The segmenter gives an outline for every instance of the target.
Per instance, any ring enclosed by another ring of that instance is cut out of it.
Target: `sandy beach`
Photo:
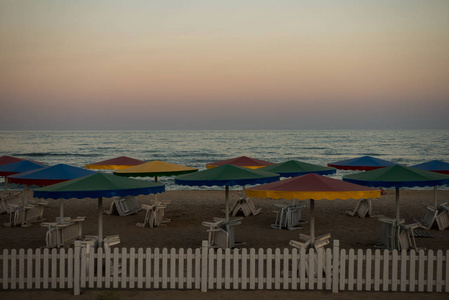
[[[202,225],[202,221],[212,221],[214,217],[224,217],[224,191],[220,190],[206,191],[192,191],[169,191],[158,195],[158,200],[171,200],[164,213],[171,221],[164,225],[154,228],[142,228],[135,225],[144,221],[145,211],[140,211],[133,215],[123,216],[103,214],[104,236],[119,234],[121,242],[115,247],[140,248],[196,248],[201,246],[201,242],[208,237],[207,228]],[[380,221],[375,217],[358,218],[346,215],[346,211],[355,209],[357,200],[315,201],[316,235],[331,233],[333,239],[339,239],[341,248],[350,249],[374,249],[376,244],[380,243]],[[242,224],[235,227],[235,240],[247,243],[240,247],[253,248],[288,248],[290,239],[297,239],[299,233],[309,234],[309,224],[305,224],[303,229],[293,230],[282,230],[270,228],[276,217],[274,203],[285,203],[285,200],[253,199],[255,206],[262,209],[259,214],[246,217],[242,220]],[[0,227],[0,244],[2,249],[39,248],[45,247],[45,235],[47,228],[41,227],[38,222],[29,227]],[[64,206],[64,216],[76,217],[85,215],[86,219],[83,223],[83,235],[98,235],[98,220],[97,199],[65,199]],[[433,204],[433,190],[401,190],[400,216],[408,222],[421,218],[426,204]],[[433,227],[429,232],[436,237],[420,237],[416,239],[418,247],[428,249],[449,249],[449,230],[441,231]],[[373,210],[381,216],[394,217],[395,207],[395,190],[386,190],[386,194],[372,201]],[[44,218],[52,223],[59,214],[59,201],[50,200],[44,212]],[[151,204],[154,200],[154,195],[137,197],[138,204]],[[441,191],[437,193],[439,203],[449,201],[449,191]],[[309,221],[309,204],[302,211],[302,220]],[[113,198],[103,199],[103,209],[108,209]],[[3,213],[0,217],[1,224],[9,222],[9,215]],[[238,198],[237,191],[231,191],[231,204]]]
[[[141,211],[133,215],[122,216],[103,214],[104,236],[119,234],[121,242],[115,247],[140,248],[200,248],[202,240],[207,240],[206,227],[202,226],[202,221],[212,221],[214,217],[224,217],[224,191],[169,191],[158,195],[158,200],[172,200],[166,211],[166,217],[172,220],[165,225],[154,228],[140,228],[135,223],[143,222],[145,213]],[[316,222],[316,235],[331,233],[333,239],[339,239],[341,248],[350,249],[376,249],[375,245],[380,242],[380,221],[375,217],[360,218],[347,216],[345,211],[354,209],[357,200],[323,200],[315,202]],[[270,228],[276,217],[273,204],[287,202],[282,200],[253,199],[254,204],[263,210],[257,215],[245,217],[235,229],[236,240],[247,243],[240,247],[253,248],[289,248],[289,241],[297,238],[299,233],[309,234],[309,224],[304,225],[304,229],[292,230],[282,230]],[[198,291],[133,291],[121,290],[117,292],[121,299],[142,299],[146,298],[169,299],[204,299],[212,296],[218,299],[244,299],[256,297],[262,299],[277,297],[287,299],[297,297],[297,292],[289,291],[210,291],[204,294]],[[44,248],[46,228],[36,223],[29,227],[0,227],[0,243],[2,249],[37,248]],[[83,226],[83,235],[96,235],[98,230],[97,199],[71,199],[64,202],[64,216],[86,216]],[[364,298],[375,299],[388,298],[403,299],[437,299],[445,294],[399,293],[372,293],[360,292],[354,293],[346,292],[337,294],[318,292],[300,292],[309,299],[360,299]],[[433,204],[433,190],[401,190],[401,217],[410,222],[422,216],[426,204]],[[449,249],[449,230],[441,231],[434,227],[429,232],[435,237],[416,237],[418,247],[426,249]],[[28,297],[50,297],[54,299],[65,299],[72,295],[72,291],[1,291],[2,296],[6,296],[10,299],[28,299]],[[386,189],[386,194],[373,201],[373,209],[380,215],[394,218],[395,200],[395,191]],[[50,199],[43,216],[49,221],[54,221],[59,214],[59,202]],[[75,299],[98,299],[98,295],[106,291],[84,290],[82,295]],[[438,203],[449,201],[449,191],[438,191]],[[153,196],[138,196],[138,203],[150,203],[155,200]],[[308,221],[309,217],[308,205],[302,211],[303,220]],[[103,199],[103,209],[108,209],[113,199]],[[231,191],[231,203],[237,199],[238,195],[236,191]],[[9,220],[9,215],[3,214],[0,218],[2,224]]]

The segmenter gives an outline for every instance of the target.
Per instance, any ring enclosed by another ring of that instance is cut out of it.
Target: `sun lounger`
[[[360,199],[357,203],[357,204],[354,210],[352,211],[346,211],[346,214],[350,216],[354,216],[358,217],[363,218],[368,215],[369,215],[370,209],[370,203],[368,199]]]
[[[27,227],[31,225],[32,223],[46,221],[43,217],[44,208],[49,202],[35,202],[37,201],[30,202],[25,206],[21,203],[17,203],[13,201],[7,204],[7,209],[10,215],[10,219],[8,223],[5,223],[2,225],[10,227],[20,226]]]
[[[86,219],[85,217],[79,217],[61,222],[45,222],[41,223],[41,227],[47,227],[49,228],[46,234],[46,243],[47,247],[52,248],[57,248],[67,246],[71,244],[76,240],[80,239],[82,235],[82,223],[80,223]]]
[[[243,242],[236,242],[234,236],[234,226],[241,224],[242,217],[238,217],[234,218],[231,218],[227,224],[224,218],[214,218],[214,222],[203,222],[202,225],[208,227],[207,233],[209,233],[208,242],[209,246],[213,248],[220,248],[224,249],[229,248],[233,248],[236,246],[244,244]]]
[[[292,240],[290,240],[290,245],[297,248],[301,249],[302,248],[308,249],[311,245],[311,243],[310,236],[308,235],[303,234],[299,234],[299,239],[298,241]],[[330,232],[327,234],[316,237],[313,246],[316,250],[323,247],[331,242],[329,240],[331,236]]]
[[[4,194],[0,196],[0,213],[9,213],[13,210],[14,210],[18,207],[23,206],[22,196],[20,191],[12,191]]]
[[[445,204],[439,204],[437,208],[438,209],[438,213],[436,217],[436,221],[439,230],[444,230],[448,228],[449,228],[449,206],[448,206]]]
[[[424,228],[422,229],[430,230],[434,223],[438,213],[438,211],[434,208],[429,205],[426,205],[425,213],[424,214],[422,218],[418,220],[415,220],[416,223],[418,223],[419,227]]]
[[[232,216],[236,216],[240,213],[241,213],[246,217],[250,216],[251,215],[256,215],[261,212],[261,208],[257,209],[251,199],[246,197],[241,197],[235,201],[231,207],[230,210]]]
[[[298,203],[294,205],[288,204],[274,204],[272,205],[279,209],[275,211],[276,215],[276,219],[275,223],[270,226],[276,229],[286,229],[291,230],[298,229],[302,229],[304,224],[308,223],[302,220],[301,217],[302,208],[306,207],[304,203]]]
[[[105,210],[104,212],[108,214],[113,215],[125,216],[136,213],[142,209],[138,204],[136,198],[131,196],[127,196],[125,197],[114,197],[109,210]]]
[[[165,209],[170,202],[170,200],[164,200],[162,201],[157,201],[157,203],[149,205],[145,204],[141,204],[141,209],[145,210],[145,218],[143,223],[137,223],[136,225],[140,227],[149,227],[151,228],[160,226],[171,221],[169,220],[171,219],[165,218]]]
[[[414,229],[420,227],[418,223],[414,223],[410,224],[401,224],[401,231],[398,238],[399,242],[399,250],[406,250],[406,251],[411,249],[418,250],[414,234]]]

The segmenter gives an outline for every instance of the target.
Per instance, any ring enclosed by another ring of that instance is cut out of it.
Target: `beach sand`
[[[208,236],[207,228],[201,225],[203,221],[212,221],[214,217],[224,217],[224,190],[216,190],[192,191],[169,191],[158,195],[158,200],[172,200],[166,209],[165,216],[172,220],[165,225],[154,228],[142,228],[135,225],[144,221],[145,212],[141,211],[133,215],[122,216],[103,214],[104,236],[119,234],[121,243],[114,247],[139,248],[198,248]],[[346,211],[355,209],[357,200],[321,200],[315,202],[316,235],[331,233],[333,239],[340,240],[340,248],[351,249],[376,249],[375,245],[380,243],[380,221],[375,217],[358,218],[346,215]],[[276,218],[274,203],[285,203],[285,200],[253,199],[255,206],[263,210],[255,216],[244,217],[241,225],[235,226],[235,240],[247,243],[240,247],[253,248],[290,248],[289,241],[298,239],[299,233],[309,234],[309,224],[298,230],[273,229],[271,225]],[[46,229],[35,222],[31,227],[0,227],[0,249],[44,248]],[[148,293],[148,297],[160,299],[174,299],[189,298],[202,299],[213,296],[218,299],[240,299],[254,297],[265,299],[264,292],[232,291],[221,292],[210,291],[205,295],[196,291],[160,291],[161,295],[156,291],[120,291],[120,299],[141,299],[139,293]],[[64,206],[64,216],[86,216],[83,226],[83,235],[98,235],[98,218],[97,199],[65,199]],[[433,205],[433,190],[401,190],[400,216],[408,222],[421,218],[426,204]],[[439,231],[436,227],[428,231],[436,237],[417,237],[416,241],[419,248],[438,250],[445,250],[449,249],[449,230]],[[380,215],[393,218],[395,214],[395,190],[386,190],[386,194],[372,201],[373,209]],[[395,299],[401,299],[398,293],[351,293],[347,292],[339,294],[339,298],[327,292],[307,292],[308,298],[330,297],[341,300],[344,294],[352,299],[368,298],[362,294],[369,294],[372,299],[384,298],[388,295],[395,295]],[[49,205],[45,208],[44,217],[48,221],[54,221],[59,214],[59,201],[49,199]],[[1,291],[2,297],[8,295],[8,299],[23,299],[27,295],[34,294],[38,296],[47,292],[39,291],[31,292]],[[437,191],[438,203],[449,201],[449,191]],[[155,195],[137,197],[138,202],[149,204],[153,202]],[[66,298],[70,291],[47,291],[55,294],[54,299]],[[279,298],[287,298],[299,295],[291,291],[283,291]],[[309,204],[302,210],[302,216],[305,221],[309,220]],[[107,198],[103,200],[103,209],[108,209],[113,199]],[[95,299],[99,291],[83,291],[94,298],[77,298],[80,299]],[[0,216],[1,224],[9,221],[9,216],[4,214]],[[231,191],[231,203],[237,199],[237,191]],[[266,296],[275,293],[267,291]],[[399,293],[407,296],[411,293]],[[422,296],[430,294],[411,294],[418,295]]]

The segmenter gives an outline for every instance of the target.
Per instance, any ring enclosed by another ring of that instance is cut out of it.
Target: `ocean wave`
[[[32,152],[30,153],[13,153],[12,156],[16,156],[21,157],[21,156],[38,157],[54,156],[69,157],[96,157],[101,156],[100,154],[92,153],[87,154],[77,153],[64,153],[44,152]]]

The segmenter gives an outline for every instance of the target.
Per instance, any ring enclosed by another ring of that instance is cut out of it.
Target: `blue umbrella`
[[[31,161],[27,160],[22,160],[12,163],[8,164],[0,165],[0,176],[4,176],[5,178],[5,191],[7,191],[7,184],[8,180],[7,178],[8,176],[29,171],[46,167],[44,164]]]
[[[327,164],[329,167],[333,167],[338,169],[347,170],[359,170],[368,171],[376,169],[390,166],[395,165],[395,163],[377,158],[369,156],[361,156],[363,157],[354,158],[346,160],[339,161]]]
[[[412,167],[420,169],[449,175],[449,163],[437,160],[433,160],[431,161],[419,164],[412,166]],[[437,186],[434,186],[434,207],[436,210],[437,206]]]
[[[64,164],[58,164],[56,165],[42,168],[10,176],[9,177],[9,182],[14,183],[29,185],[41,185],[39,186],[49,185],[77,178],[83,177],[89,175],[95,174],[96,172]]]

